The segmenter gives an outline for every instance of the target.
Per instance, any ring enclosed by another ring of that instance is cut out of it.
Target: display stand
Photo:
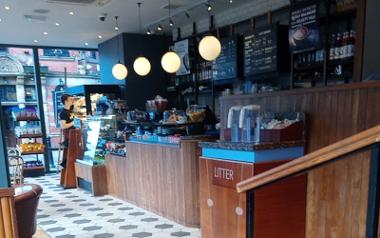
[[[68,133],[67,137],[69,141],[68,144],[68,148],[64,149],[63,154],[63,158],[66,158],[66,168],[61,171],[61,173],[60,184],[65,188],[76,188],[76,180],[75,167],[75,163],[78,158],[82,158],[83,154],[82,141],[81,129],[71,129],[63,132],[65,133],[63,134]]]

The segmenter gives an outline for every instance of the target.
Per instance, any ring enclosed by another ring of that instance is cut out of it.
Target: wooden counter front
[[[153,212],[184,225],[194,227],[199,227],[200,223],[199,204],[199,173],[198,142],[191,140],[188,141],[184,140],[177,146],[131,142],[126,143],[127,154],[126,158],[111,155],[107,155],[106,162],[108,189],[109,194],[137,205],[138,206]]]

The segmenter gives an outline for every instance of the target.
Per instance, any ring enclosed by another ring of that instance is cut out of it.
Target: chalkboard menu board
[[[256,30],[253,34],[249,35],[244,38],[244,76],[255,75],[270,72],[277,71],[277,57],[278,53],[277,46],[277,31],[278,29],[277,24],[262,28]]]
[[[238,77],[237,62],[238,61],[237,56],[238,39],[236,35],[232,37],[224,38],[220,39],[222,50],[221,48],[221,53],[219,57],[215,60],[214,59],[212,67],[213,73],[213,80],[217,81],[218,80],[222,80],[236,78]]]

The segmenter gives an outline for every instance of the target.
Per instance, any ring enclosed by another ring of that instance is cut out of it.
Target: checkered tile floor
[[[106,238],[110,237],[117,238],[140,237],[167,238],[171,237],[200,238],[200,230],[195,228],[188,228],[128,203],[110,196],[94,197],[86,191],[79,189],[71,189],[65,190],[59,186],[59,175],[55,174],[51,174],[43,177],[35,178],[27,178],[25,183],[33,183],[42,185],[44,191],[41,197],[37,217],[38,225],[53,238]]]

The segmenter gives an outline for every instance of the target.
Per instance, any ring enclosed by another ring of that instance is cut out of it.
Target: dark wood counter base
[[[199,202],[199,173],[198,142],[183,140],[179,147],[175,147],[156,144],[150,144],[127,142],[127,158],[107,154],[106,163],[108,190],[109,194],[116,197],[129,202],[186,226],[193,227],[200,227]]]

